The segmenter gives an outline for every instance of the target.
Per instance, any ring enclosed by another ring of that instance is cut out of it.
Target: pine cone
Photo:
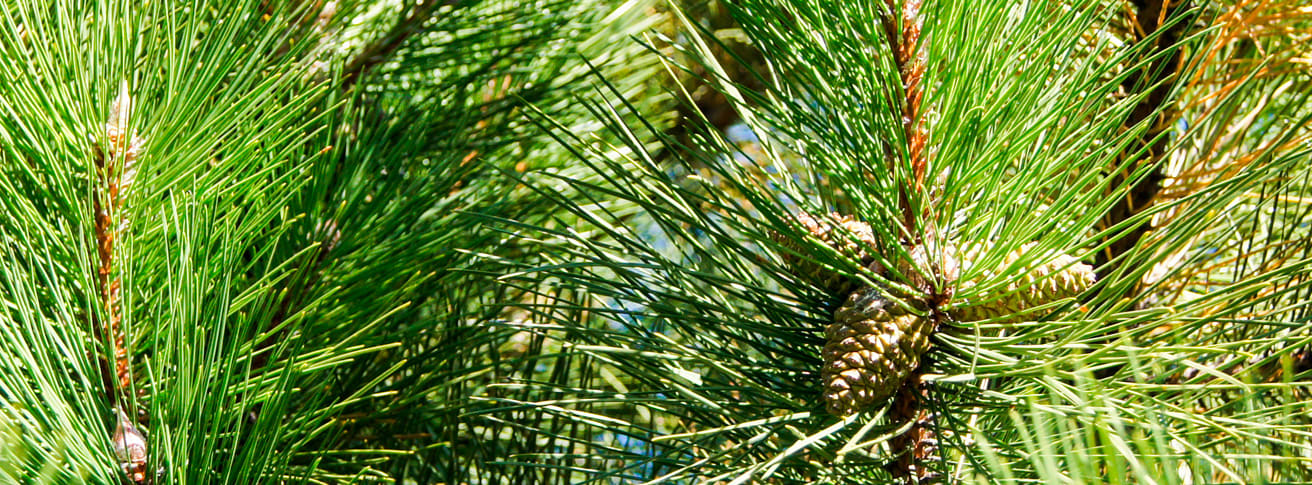
[[[962,262],[974,260],[985,247],[979,243],[969,243],[961,247],[948,241],[930,241],[917,245],[908,250],[909,260],[900,260],[897,266],[900,276],[907,279],[912,285],[922,289],[928,289],[928,282],[924,275],[930,275],[944,279],[948,283],[956,281],[960,274]]]
[[[829,412],[836,415],[848,415],[879,404],[893,394],[919,365],[921,355],[929,349],[932,324],[928,319],[909,313],[886,298],[876,288],[866,287],[852,293],[835,314],[835,321],[826,328],[827,342],[822,351],[823,362],[822,377],[826,385],[824,396]]]
[[[1045,262],[1035,267],[1022,267],[1013,271],[1023,272],[1022,276],[1014,279],[1006,288],[997,290],[1007,295],[996,299],[987,294],[978,296],[980,304],[961,308],[953,313],[959,320],[970,321],[997,319],[1006,317],[1017,318],[1029,309],[1061,299],[1076,296],[1089,288],[1096,281],[1092,267],[1064,254],[1051,253],[1036,259]],[[1000,276],[1003,271],[1022,258],[1032,258],[1031,252],[1037,244],[1027,243],[1008,254],[1000,264],[998,272],[987,271],[970,281],[962,283],[961,288],[972,287]],[[963,257],[972,259],[976,256],[972,254]]]
[[[877,247],[873,233],[869,225],[854,218],[833,213],[823,219],[819,219],[809,214],[801,213],[796,216],[799,224],[818,239],[846,257],[859,261],[862,266],[869,266],[875,259],[870,251]],[[798,255],[811,253],[811,247],[782,233],[772,232],[772,239],[789,250],[783,253],[784,261],[798,277],[811,282],[833,294],[842,295],[850,292],[860,284],[817,263],[814,259]]]

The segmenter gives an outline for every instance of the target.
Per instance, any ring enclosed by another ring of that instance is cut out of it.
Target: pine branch
[[[1146,42],[1168,22],[1172,22],[1168,28],[1153,40],[1153,47],[1143,52],[1144,58],[1159,56],[1145,67],[1130,74],[1122,84],[1127,93],[1148,91],[1130,112],[1124,124],[1127,130],[1146,122],[1150,123],[1147,129],[1133,144],[1120,151],[1123,155],[1117,162],[1116,173],[1110,187],[1120,187],[1129,182],[1129,177],[1142,167],[1156,165],[1148,174],[1136,181],[1124,197],[1119,199],[1103,219],[1104,227],[1113,227],[1146,210],[1162,189],[1162,183],[1165,178],[1160,162],[1170,143],[1170,138],[1164,135],[1177,117],[1178,110],[1168,97],[1177,83],[1183,54],[1178,42],[1187,35],[1190,23],[1175,18],[1191,8],[1191,0],[1175,4],[1170,0],[1135,0],[1133,19],[1135,42]],[[1151,223],[1145,220],[1114,241],[1097,254],[1096,265],[1103,275],[1111,274],[1116,268],[1108,264],[1133,249],[1151,228]],[[1131,159],[1141,152],[1142,156]]]
[[[933,429],[935,416],[923,407],[924,402],[929,396],[929,390],[921,379],[922,371],[917,369],[895,396],[890,413],[890,418],[896,423],[914,422],[908,432],[893,438],[889,442],[890,447],[897,456],[884,467],[895,479],[902,483],[939,483],[942,477],[932,470],[927,464],[939,459],[936,435]]]
[[[446,5],[454,5],[454,0],[439,2],[435,0],[421,0],[409,9],[383,37],[376,39],[367,45],[344,66],[342,77],[344,91],[348,91],[363,75],[376,66],[385,62],[402,47],[411,36],[422,31],[424,24],[438,7]]]
[[[886,37],[892,42],[898,69],[902,82],[903,94],[901,115],[912,178],[910,187],[901,186],[900,202],[905,229],[914,239],[911,244],[922,243],[924,238],[916,229],[917,221],[923,214],[917,214],[911,203],[915,195],[924,193],[924,179],[928,163],[926,123],[922,116],[923,82],[926,66],[926,57],[921,45],[923,22],[920,12],[921,0],[892,0],[889,7],[900,17],[900,22],[886,16],[883,23]],[[934,438],[932,418],[921,406],[925,392],[920,377],[923,361],[894,397],[890,418],[896,423],[915,422],[908,432],[889,441],[895,453],[905,449],[884,467],[900,483],[924,483],[934,479],[924,464],[935,459],[936,448],[928,445]],[[944,317],[935,304],[930,304],[930,333],[937,328]],[[927,204],[922,210],[930,211]]]
[[[1255,377],[1252,382],[1271,383],[1278,383],[1287,378],[1292,381],[1299,379],[1302,374],[1312,369],[1312,345],[1305,345],[1299,348],[1278,348],[1246,358],[1240,355],[1230,356],[1214,363],[1204,363],[1200,365],[1206,372],[1197,367],[1191,367],[1155,377],[1158,381],[1173,384],[1189,383],[1199,381],[1217,381],[1219,376],[1228,376],[1232,378]],[[1287,354],[1289,366],[1288,375],[1281,358],[1272,359],[1274,354]]]
[[[901,116],[906,144],[906,151],[912,170],[912,187],[901,187],[900,201],[905,229],[914,236],[917,217],[911,203],[914,194],[923,193],[925,172],[928,162],[925,150],[927,139],[926,128],[921,111],[924,92],[922,83],[926,67],[925,53],[921,47],[922,18],[920,12],[921,0],[891,0],[889,6],[893,14],[882,18],[883,27],[893,53],[902,83]],[[897,158],[890,155],[890,164]],[[890,166],[890,173],[897,172]]]
[[[454,5],[454,0],[444,3],[431,0],[422,0],[407,9],[385,35],[372,41],[345,64],[341,77],[341,88],[343,92],[350,92],[364,75],[393,56],[414,35],[422,32],[424,24],[439,6]],[[273,294],[284,293],[266,329],[279,328],[289,315],[298,309],[307,291],[320,280],[322,268],[326,266],[330,255],[341,239],[341,233],[334,221],[325,221],[316,235],[321,238],[318,251],[285,287],[275,287],[270,289]],[[267,368],[269,355],[285,331],[267,337],[257,346],[252,361],[252,370]],[[334,177],[346,176],[345,164],[349,156],[340,150],[334,156],[336,169],[331,172]],[[324,189],[324,204],[329,205],[336,191]],[[321,13],[316,17],[305,17],[303,23],[312,18],[320,22],[325,14]],[[369,113],[376,116],[381,116],[376,105]],[[320,156],[331,150],[330,146],[320,151]]]
[[[668,132],[684,146],[692,147],[695,142],[693,138],[703,119],[718,132],[723,132],[742,120],[740,109],[723,89],[717,89],[709,82],[715,75],[704,63],[693,62],[687,70],[676,72],[676,80],[690,95],[691,101],[678,105],[678,121]],[[769,85],[772,73],[768,72],[760,48],[741,38],[713,38],[708,40],[709,51],[726,75],[725,82],[731,82],[748,90],[759,91]],[[741,29],[734,15],[740,14],[737,7],[711,0],[683,2],[679,7],[688,18],[705,28],[704,32],[713,34]],[[660,33],[672,39],[680,38],[677,16],[663,11],[668,20],[662,22]],[[673,49],[666,55],[679,56],[683,49]]]

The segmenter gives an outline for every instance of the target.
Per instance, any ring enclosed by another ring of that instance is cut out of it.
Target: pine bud
[[[143,483],[145,479],[147,458],[147,443],[145,437],[133,424],[125,413],[116,409],[117,419],[117,424],[112,437],[114,450],[122,468],[132,481],[138,483]]]
[[[109,117],[104,126],[106,140],[109,144],[108,151],[108,161],[117,162],[115,169],[119,175],[116,179],[110,179],[120,192],[125,191],[135,182],[137,168],[135,163],[141,152],[144,140],[133,132],[129,134],[129,121],[133,111],[132,100],[127,84],[125,80],[121,85],[119,93],[112,104]]]
[[[948,241],[930,240],[909,249],[908,254],[910,260],[900,260],[897,266],[899,275],[912,283],[916,287],[925,288],[927,283],[926,275],[941,279],[949,283],[956,281],[960,274],[962,261],[971,261],[981,252],[983,246],[975,243],[967,244],[961,247]]]

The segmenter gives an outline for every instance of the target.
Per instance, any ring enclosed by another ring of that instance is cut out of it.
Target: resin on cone
[[[861,266],[869,266],[875,260],[872,252],[877,246],[873,233],[869,225],[854,218],[833,213],[820,219],[805,213],[799,213],[796,218],[799,225],[816,238],[844,256],[860,262]],[[811,253],[810,247],[780,232],[772,232],[772,239],[791,251],[782,252],[784,261],[798,277],[822,287],[832,294],[843,295],[855,289],[859,283],[817,263],[815,259],[798,255]]]
[[[835,314],[835,321],[826,328],[826,343],[822,352],[823,365],[822,376],[825,386],[823,395],[829,412],[836,415],[849,415],[878,405],[895,393],[920,363],[920,357],[929,349],[933,323],[928,319],[906,311],[873,287],[864,287],[852,293]]]

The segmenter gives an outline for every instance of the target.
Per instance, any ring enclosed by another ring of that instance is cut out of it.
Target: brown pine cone
[[[933,330],[930,320],[908,312],[887,298],[877,288],[865,287],[852,293],[835,314],[835,321],[826,328],[827,342],[822,351],[823,364],[822,377],[825,384],[824,397],[829,412],[836,415],[848,415],[876,406],[893,394],[919,365],[921,355],[931,347],[929,337]]]
[[[874,260],[873,251],[878,247],[871,229],[869,225],[854,218],[833,213],[823,218],[817,218],[807,213],[799,213],[796,222],[809,233],[844,256],[860,262],[861,266],[869,266]],[[816,263],[815,259],[803,256],[813,251],[810,246],[779,232],[771,232],[772,239],[789,250],[782,253],[783,259],[796,276],[819,286],[836,295],[844,295],[857,287],[860,283]]]

